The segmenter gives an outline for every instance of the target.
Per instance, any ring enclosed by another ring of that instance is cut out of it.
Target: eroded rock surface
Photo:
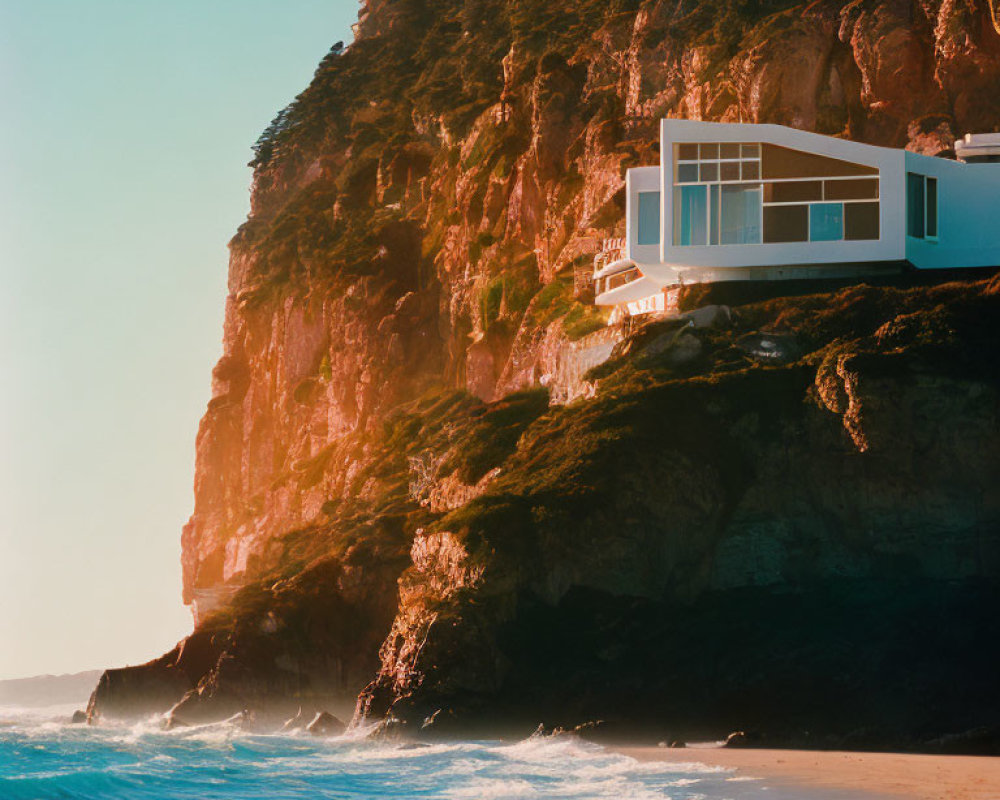
[[[195,612],[196,634],[148,666],[106,672],[90,704],[89,716],[171,711],[177,721],[218,719],[271,706],[283,721],[303,708],[362,713],[426,731],[540,714],[565,728],[598,718],[714,721],[716,732],[751,729],[781,693],[799,704],[780,719],[788,727],[827,719],[794,681],[807,674],[860,715],[889,676],[914,664],[911,698],[935,696],[946,713],[921,721],[884,707],[891,736],[943,735],[975,722],[971,687],[983,690],[982,710],[998,707],[975,669],[963,677],[969,696],[946,686],[961,658],[981,663],[996,606],[996,287],[978,283],[934,289],[857,289],[783,301],[735,302],[626,337],[591,306],[584,278],[601,240],[623,235],[624,169],[657,162],[659,116],[777,123],[928,153],[949,153],[956,135],[1000,127],[1000,34],[986,0],[718,3],[659,0],[540,2],[371,0],[362,5],[355,43],[331,50],[305,92],[277,118],[256,146],[251,216],[232,241],[222,356],[212,375],[212,397],[198,433],[194,512],[183,533],[184,596]],[[852,614],[873,620],[852,633]]]

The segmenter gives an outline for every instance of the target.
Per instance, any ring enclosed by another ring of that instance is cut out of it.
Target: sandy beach
[[[871,753],[752,749],[731,749],[693,746],[677,749],[650,747],[619,748],[620,752],[642,761],[661,760],[680,762],[698,762],[735,769],[742,775],[757,777],[783,784],[850,790],[875,796],[910,798],[917,800],[1000,800],[1000,757],[982,757]]]

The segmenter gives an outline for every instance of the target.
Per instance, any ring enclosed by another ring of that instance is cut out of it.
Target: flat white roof
[[[955,146],[956,155],[960,158],[995,156],[1000,156],[1000,133],[982,133],[978,134],[966,134],[964,138],[956,141]]]

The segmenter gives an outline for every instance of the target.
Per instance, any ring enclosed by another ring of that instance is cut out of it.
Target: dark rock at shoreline
[[[926,748],[921,748],[932,752],[953,755],[959,754],[966,755],[972,755],[995,756],[1000,754],[1000,726],[982,726],[969,730],[939,737],[926,743]]]
[[[572,728],[571,733],[586,741],[599,742],[607,739],[607,726],[603,720],[591,720],[586,722],[579,724]]]
[[[281,732],[288,732],[304,728],[309,722],[313,715],[306,715],[300,706],[295,715],[284,722],[281,727]]]
[[[724,747],[731,748],[739,748],[749,746],[746,734],[742,730],[728,734],[724,743]]]
[[[723,746],[727,748],[742,748],[763,747],[767,746],[767,742],[766,737],[754,732],[749,733],[742,731],[736,731],[729,734],[726,738]]]
[[[197,630],[161,657],[137,666],[106,670],[101,676],[87,706],[88,721],[95,722],[102,716],[113,718],[135,718],[168,711],[197,683],[200,677],[210,670],[218,657],[219,642],[213,633]]]
[[[100,717],[117,718],[135,718],[151,714],[164,712],[171,708],[191,685],[191,680],[187,674],[161,659],[142,666],[107,670],[101,677],[87,708],[88,722],[95,723]]]
[[[306,730],[314,736],[334,736],[342,734],[345,730],[347,725],[328,712],[322,711],[317,713],[311,722],[306,726]]]
[[[378,721],[377,723],[368,734],[367,738],[371,740],[388,740],[392,741],[415,735],[413,728],[406,722],[394,717],[389,716]]]
[[[70,719],[71,724],[79,724],[86,723],[88,719],[86,711],[82,710],[77,710],[72,714],[71,721]]]
[[[244,709],[225,720],[225,723],[243,731],[251,731],[257,728],[258,722],[256,713],[248,709]]]

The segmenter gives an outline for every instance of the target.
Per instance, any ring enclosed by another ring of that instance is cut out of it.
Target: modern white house
[[[622,314],[635,315],[664,310],[669,292],[682,284],[722,281],[856,276],[901,270],[906,264],[922,269],[1000,266],[1000,134],[968,136],[956,145],[959,161],[859,143],[776,125],[719,123],[664,118],[661,122],[660,166],[629,169],[626,178],[626,235],[619,245],[595,261],[595,303],[619,308]]]

